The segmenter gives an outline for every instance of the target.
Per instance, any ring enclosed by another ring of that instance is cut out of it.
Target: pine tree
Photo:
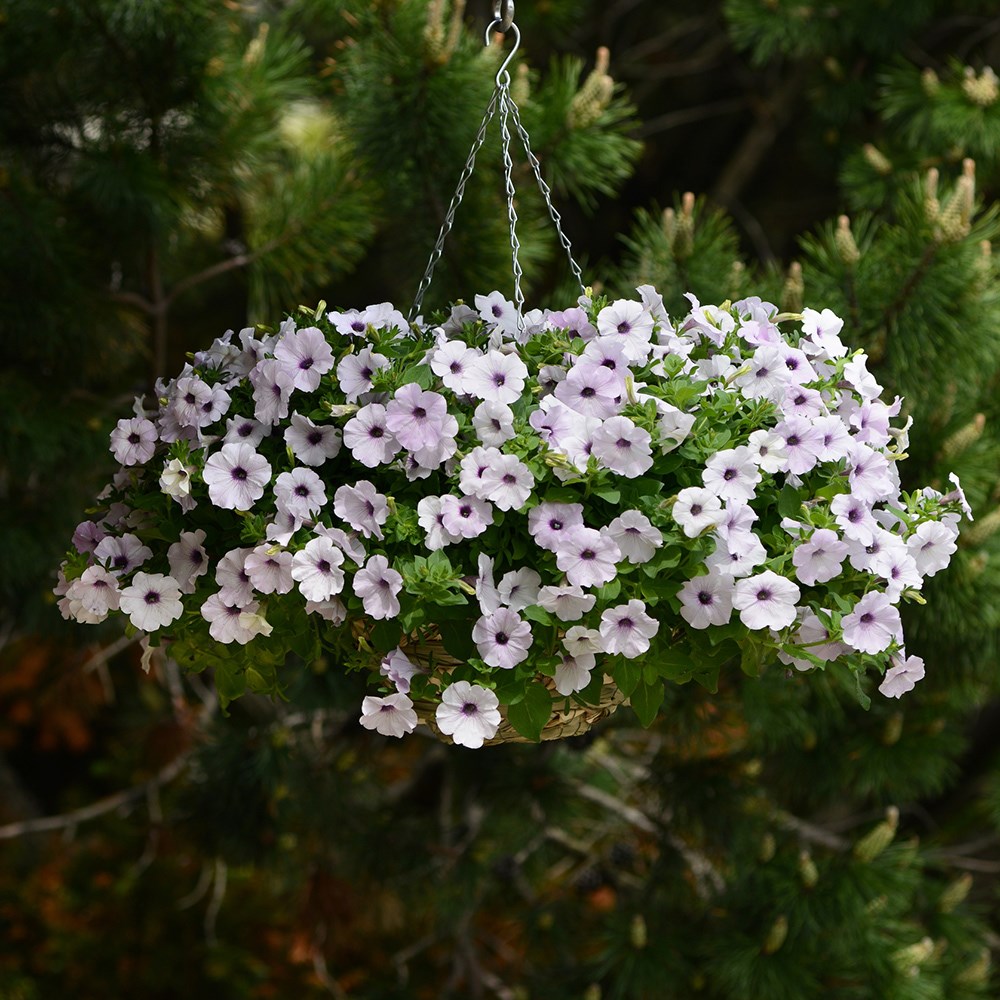
[[[997,992],[989,961],[997,917],[989,874],[1000,815],[1000,786],[992,737],[998,644],[1000,306],[994,257],[999,139],[995,30],[986,4],[964,3],[962,33],[934,3],[849,4],[818,13],[794,1],[607,5],[523,2],[517,12],[526,40],[513,86],[534,146],[585,259],[588,280],[616,295],[650,280],[678,315],[689,291],[708,303],[757,293],[787,309],[832,307],[915,418],[906,474],[944,490],[956,470],[978,515],[947,577],[932,579],[906,624],[909,648],[927,659],[927,679],[899,702],[863,691],[838,667],[800,679],[771,664],[754,678],[727,668],[716,689],[670,684],[658,722],[642,731],[626,708],[591,738],[465,754],[415,736],[397,747],[356,727],[356,694],[331,662],[311,663],[283,703],[248,697],[220,719],[208,686],[163,661],[147,679],[129,648],[91,660],[20,626],[4,651],[8,721],[0,725],[10,877],[0,878],[0,911],[12,929],[0,954],[0,987],[13,997],[117,995],[435,997],[973,1000]],[[25,42],[0,49],[4,240],[3,484],[8,498],[4,606],[41,617],[37,596],[95,476],[107,430],[133,395],[227,326],[279,317],[301,303],[391,301],[407,309],[488,99],[501,47],[482,47],[481,25],[459,0],[238,4],[65,1],[46,8],[15,0],[5,17]],[[509,236],[495,131],[457,217],[427,306],[509,285]],[[544,207],[522,161],[516,178],[529,306],[573,296]],[[635,99],[652,140],[634,221],[612,203],[637,164]],[[28,775],[37,759],[93,764],[83,788]],[[778,178],[806,207],[770,231],[756,220],[784,218],[763,178]],[[603,215],[625,233],[622,253],[600,239]],[[71,484],[64,503],[39,505],[59,476]],[[705,110],[664,122],[679,95]],[[77,831],[64,843],[25,835],[29,830]],[[55,390],[71,403],[56,415]]]

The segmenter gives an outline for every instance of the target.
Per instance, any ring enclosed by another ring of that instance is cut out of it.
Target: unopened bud
[[[991,955],[989,950],[984,948],[976,960],[956,975],[954,981],[956,985],[967,986],[981,986],[987,983],[990,975],[991,967]]]
[[[864,145],[862,152],[865,159],[872,168],[881,176],[887,176],[891,174],[893,170],[893,166],[890,160],[879,150],[873,144],[869,143]]]
[[[629,936],[632,947],[638,950],[646,947],[648,943],[648,932],[646,923],[642,914],[637,914],[631,919]]]
[[[782,290],[781,303],[782,312],[800,313],[803,307],[804,291],[804,284],[801,263],[792,261]]]
[[[894,746],[899,740],[902,734],[903,728],[904,716],[902,712],[897,711],[892,713],[887,719],[882,733],[881,740],[882,744],[886,746]]]
[[[986,67],[978,77],[972,67],[966,67],[962,85],[963,92],[969,101],[980,108],[985,108],[995,103],[1000,94],[1000,82],[991,67]]]
[[[959,179],[950,197],[941,210],[934,236],[940,243],[955,243],[967,236],[970,230],[975,198],[975,161],[967,157],[963,162],[963,175]]]
[[[842,261],[848,265],[855,265],[860,258],[860,252],[857,245],[850,227],[850,221],[847,215],[841,215],[838,219],[837,228],[835,234],[835,244]]]
[[[737,260],[732,263],[730,271],[728,285],[730,290],[728,297],[732,300],[736,300],[742,297],[741,295],[746,273],[746,267],[742,261]]]
[[[771,955],[777,952],[784,945],[788,932],[788,921],[786,916],[781,915],[773,923],[762,945],[761,951],[765,955]]]
[[[594,983],[587,987],[583,995],[583,1000],[602,1000],[603,993],[600,984]]]
[[[959,544],[964,548],[980,548],[1000,530],[1000,507],[996,507],[986,515],[979,517],[975,523],[964,529],[959,537]]]
[[[762,837],[758,852],[758,860],[762,863],[767,863],[772,860],[776,852],[776,838],[769,832]]]
[[[948,885],[942,893],[938,905],[940,912],[949,913],[955,909],[966,899],[973,883],[973,879],[970,873],[964,873]]]
[[[816,865],[809,851],[803,850],[799,856],[798,868],[800,877],[803,884],[807,889],[811,889],[815,887],[819,880],[819,873]]]
[[[939,171],[935,168],[930,168],[927,173],[924,188],[924,212],[926,220],[932,224],[937,222],[940,214],[940,205],[938,199]]]
[[[839,60],[832,56],[827,56],[823,61],[823,67],[827,74],[835,81],[840,82],[844,80],[845,76],[843,67]]]
[[[674,254],[679,260],[690,256],[693,249],[694,219],[695,195],[691,192],[685,192],[682,197],[680,214],[676,218],[676,230],[673,245]]]
[[[464,27],[464,14],[467,0],[453,0],[447,40],[445,44],[445,53],[446,59],[450,59],[457,47],[461,38]],[[525,68],[524,63],[520,65]]]
[[[511,97],[514,103],[520,106],[526,105],[530,98],[530,80],[528,67],[526,63],[519,63],[514,79],[511,86]]]
[[[929,937],[925,937],[920,941],[894,952],[892,956],[893,965],[902,972],[913,975],[919,971],[920,966],[927,962],[934,952],[934,941]]]
[[[934,70],[930,68],[925,68],[921,74],[921,84],[925,94],[929,97],[934,97],[940,91],[940,82],[939,78]]]
[[[940,460],[950,460],[965,451],[981,438],[984,431],[986,420],[985,414],[979,413],[972,420],[948,437],[943,444],[939,453]]]
[[[853,854],[857,860],[868,863],[878,857],[892,842],[895,838],[898,827],[899,811],[894,805],[886,809],[886,818],[864,837],[855,844]]]
[[[610,60],[609,48],[601,47],[597,50],[596,64],[571,102],[566,121],[570,127],[576,129],[588,127],[596,122],[610,103],[614,92],[614,82],[608,71]]]
[[[269,32],[269,24],[265,22],[261,24],[256,35],[248,45],[243,57],[243,61],[245,65],[253,65],[260,62],[264,52]]]
[[[444,0],[428,0],[427,13],[423,34],[427,52],[431,59],[438,62],[446,61],[445,52],[445,44],[443,18],[444,8]]]

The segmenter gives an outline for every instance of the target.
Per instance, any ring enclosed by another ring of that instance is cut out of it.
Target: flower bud
[[[776,841],[774,836],[769,832],[764,835],[761,841],[758,851],[758,860],[762,863],[766,863],[773,859],[776,852]]]
[[[973,881],[971,874],[964,873],[948,885],[942,893],[938,904],[939,910],[943,913],[950,913],[964,901],[972,887]]]
[[[987,985],[991,968],[991,954],[987,948],[983,948],[979,957],[972,963],[956,975],[954,981],[956,985],[973,987]]]
[[[574,129],[582,129],[594,124],[611,102],[614,90],[614,81],[607,71],[609,66],[610,58],[610,50],[603,46],[598,49],[595,67],[572,100],[567,116],[567,124]]]
[[[680,214],[676,220],[676,231],[673,243],[674,254],[679,260],[690,256],[693,249],[694,219],[695,195],[691,192],[685,192],[682,197]]]
[[[981,517],[972,525],[962,531],[959,542],[961,548],[978,548],[984,545],[1000,528],[1000,507],[996,507],[989,513]]]
[[[765,955],[771,955],[777,952],[784,945],[788,932],[788,918],[784,915],[780,915],[773,923],[762,945],[761,952]]]
[[[525,105],[530,99],[530,80],[528,66],[524,63],[519,63],[511,87],[511,97],[515,104],[519,106]]]
[[[979,413],[968,423],[948,437],[943,444],[939,453],[939,460],[951,460],[966,450],[982,437],[984,431],[986,420],[985,414]]]
[[[962,85],[962,91],[970,102],[981,108],[985,108],[995,103],[1000,93],[1000,82],[991,67],[985,67],[978,77],[972,67],[966,67]]]
[[[810,889],[814,888],[818,882],[819,878],[819,873],[817,867],[808,850],[803,850],[799,856],[798,868],[800,877],[805,888]]]
[[[940,90],[940,82],[939,78],[934,70],[930,68],[925,68],[921,74],[921,85],[925,94],[929,97],[935,97]]]
[[[648,932],[646,923],[642,914],[638,914],[632,917],[629,934],[631,946],[637,950],[646,948],[648,942]]]
[[[899,740],[901,736],[903,728],[904,717],[903,713],[898,711],[892,713],[887,719],[881,735],[881,741],[884,746],[894,746]]]
[[[930,223],[936,223],[939,217],[940,207],[937,195],[938,194],[939,172],[936,168],[931,168],[927,173],[925,182],[924,201],[924,212],[926,220]]]
[[[835,233],[835,245],[843,262],[848,265],[855,265],[860,258],[860,252],[851,231],[849,217],[842,214],[838,219],[837,229]]]
[[[925,937],[920,941],[893,952],[892,959],[893,965],[899,970],[912,976],[918,975],[920,966],[930,959],[934,951],[934,941],[929,937]]]
[[[797,262],[792,262],[782,290],[781,303],[782,312],[800,313],[803,307],[804,287],[801,264]]]
[[[856,859],[863,862],[871,862],[881,854],[894,840],[898,828],[899,812],[895,806],[890,806],[886,811],[886,818],[864,837],[855,844],[853,853]]]
[[[879,150],[873,144],[869,143],[864,145],[862,152],[866,161],[880,176],[887,176],[891,174],[893,170],[893,166],[890,160]]]

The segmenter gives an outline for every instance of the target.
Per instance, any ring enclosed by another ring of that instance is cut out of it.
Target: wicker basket
[[[572,702],[571,698],[557,693],[551,678],[544,678],[545,686],[554,694],[555,704],[552,716],[543,728],[540,737],[542,741],[562,739],[584,734],[595,724],[610,716],[626,699],[611,679],[606,676],[598,705],[586,705]],[[403,644],[403,650],[414,664],[439,677],[445,676],[462,662],[447,653],[439,640],[425,640],[418,643]],[[492,739],[485,741],[484,745],[533,742],[519,733],[506,718],[504,705],[499,708],[502,718],[497,733]],[[420,721],[428,726],[442,742],[453,743],[452,738],[440,732],[436,723],[436,703],[425,701],[415,701],[414,709]]]

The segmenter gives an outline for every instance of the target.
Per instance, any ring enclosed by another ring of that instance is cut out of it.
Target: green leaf
[[[613,668],[610,672],[618,687],[626,697],[630,697],[642,679],[643,665],[636,659],[626,659],[622,658]]]
[[[613,504],[617,504],[621,498],[621,494],[620,490],[609,488],[602,488],[594,491],[594,495],[603,499]]]
[[[759,676],[767,659],[765,647],[759,644],[750,637],[746,637],[741,644],[741,670],[748,676],[755,678]]]
[[[521,735],[534,742],[540,741],[541,731],[552,715],[552,700],[549,691],[539,683],[530,683],[526,690],[523,699],[516,703],[508,706],[507,713],[508,720]]]
[[[388,653],[397,647],[402,636],[402,628],[397,620],[390,619],[379,621],[370,629],[369,638],[372,644],[379,652]]]
[[[631,694],[630,702],[631,706],[643,727],[648,728],[657,716],[665,695],[664,682],[658,678],[652,683],[647,683],[644,679]]]
[[[433,382],[434,376],[430,367],[426,365],[417,365],[403,373],[398,384],[400,386],[412,383],[416,383],[423,389],[428,389]]]
[[[470,658],[477,655],[477,648],[471,637],[471,622],[467,619],[443,620],[438,623],[441,639],[445,649],[449,654],[459,660],[466,661]]]
[[[214,680],[216,689],[218,693],[221,707],[225,709],[230,702],[243,695],[246,690],[246,671],[241,663],[221,661],[216,668]]]
[[[780,492],[778,502],[778,511],[782,516],[792,518],[798,518],[801,513],[801,509],[802,501],[805,495],[805,491],[798,490],[787,483]]]
[[[522,609],[521,613],[523,617],[542,625],[551,626],[553,623],[552,617],[549,612],[537,605],[530,605]]]

